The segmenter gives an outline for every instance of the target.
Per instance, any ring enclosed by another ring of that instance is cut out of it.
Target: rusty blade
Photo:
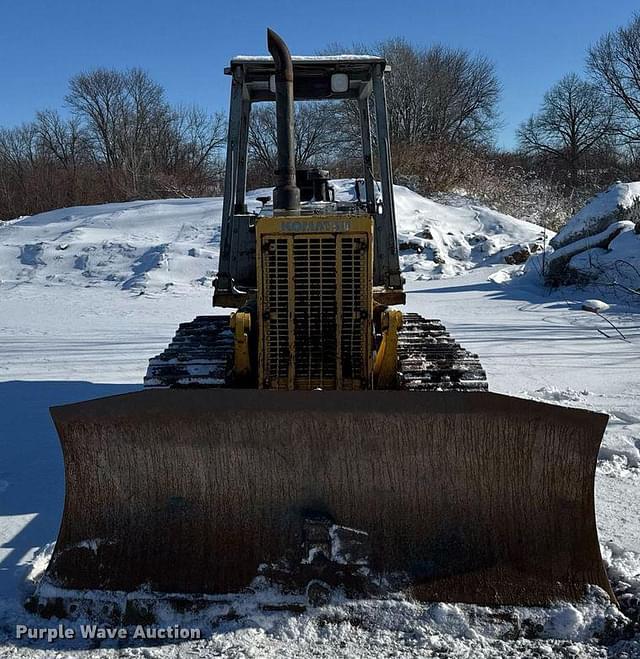
[[[381,574],[404,574],[409,592],[418,599],[486,604],[544,604],[558,599],[579,600],[590,583],[611,592],[601,560],[595,523],[593,490],[596,459],[607,416],[490,393],[422,392],[287,392],[211,389],[207,390],[150,390],[52,408],[51,412],[62,442],[66,475],[66,495],[63,522],[47,576],[56,584],[70,588],[132,591],[146,584],[161,592],[222,593],[241,591],[256,576],[259,564],[273,562],[301,545],[302,521],[309,511],[325,514],[339,524],[370,533],[372,569]]]

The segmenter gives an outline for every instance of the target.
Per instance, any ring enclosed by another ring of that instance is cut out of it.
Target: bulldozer
[[[183,322],[166,350],[149,361],[144,390],[50,409],[63,449],[66,485],[63,518],[54,554],[29,606],[45,615],[106,614],[124,620],[147,619],[158,600],[182,609],[275,589],[288,607],[318,606],[337,597],[385,597],[395,593],[421,601],[463,602],[484,605],[545,605],[558,600],[580,600],[594,584],[614,598],[600,555],[594,509],[594,478],[598,451],[607,421],[606,415],[489,392],[481,361],[452,338],[440,321],[401,311],[405,301],[397,241],[385,81],[390,69],[383,57],[363,55],[292,57],[282,38],[268,29],[268,56],[237,56],[230,61],[231,93],[219,264],[212,305],[231,312]],[[336,199],[327,170],[296,168],[295,101],[346,101],[359,111],[363,172],[351,200]],[[246,192],[249,121],[253,103],[276,102],[277,164],[273,194],[262,196],[262,207],[249,212]]]

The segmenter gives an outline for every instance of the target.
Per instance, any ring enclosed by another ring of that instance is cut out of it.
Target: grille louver
[[[368,241],[366,235],[294,235],[263,238],[263,272],[265,311],[264,321],[264,387],[282,389],[366,389],[369,375],[369,344],[367,330],[369,323],[368,278]]]

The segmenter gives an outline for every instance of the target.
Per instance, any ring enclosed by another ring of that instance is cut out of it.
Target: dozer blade
[[[593,485],[597,453],[608,417],[604,415],[490,393],[428,392],[267,391],[210,389],[144,391],[51,408],[64,451],[66,496],[62,527],[47,574],[48,581],[61,588],[194,593],[233,593],[247,588],[263,566],[302,552],[306,520],[318,516],[348,531],[368,533],[368,574],[420,600],[531,605],[582,598],[591,583],[611,593],[601,559],[595,522]]]

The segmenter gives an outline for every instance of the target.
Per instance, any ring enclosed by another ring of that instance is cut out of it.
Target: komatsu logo
[[[336,233],[347,232],[351,230],[351,221],[331,220],[332,221],[321,220],[310,220],[308,221],[283,221],[281,224],[281,231],[289,233],[325,233],[323,232]]]

